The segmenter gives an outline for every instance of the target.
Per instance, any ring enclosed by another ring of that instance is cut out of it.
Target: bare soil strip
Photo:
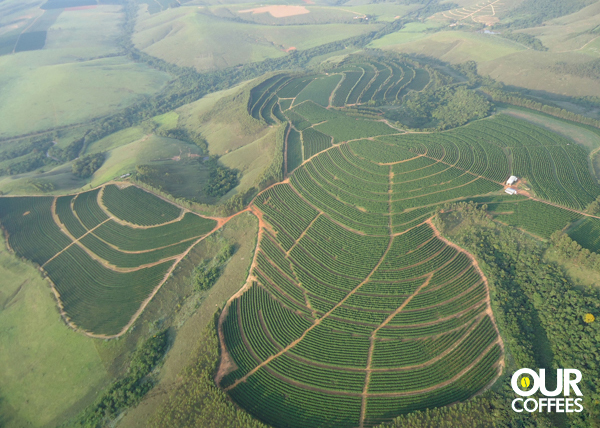
[[[321,216],[322,212],[318,212],[317,216],[315,217],[301,234],[299,237],[290,248],[291,249],[286,252],[286,256],[289,256],[291,252],[298,242],[304,237],[307,232],[313,225],[320,216]]]
[[[61,227],[61,229],[72,241],[72,242],[48,260],[41,266],[42,268],[72,246],[77,243],[83,238],[105,223],[111,220],[110,217],[105,220],[93,228],[89,230],[79,238],[75,239],[66,229],[66,227],[63,231]],[[53,202],[51,210],[52,210],[52,215],[55,222],[60,228],[62,224],[58,218],[55,211],[56,201],[56,197]]]

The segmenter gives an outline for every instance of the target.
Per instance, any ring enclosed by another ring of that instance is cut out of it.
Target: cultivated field
[[[253,89],[247,113],[267,123],[287,122],[287,180],[260,193],[250,209],[261,219],[257,250],[245,288],[228,303],[219,323],[223,356],[217,382],[239,405],[264,422],[277,427],[370,427],[404,413],[465,400],[492,385],[504,366],[503,345],[493,319],[486,280],[473,257],[441,237],[432,222],[433,214],[448,202],[468,199],[487,206],[491,216],[543,238],[586,215],[581,212],[600,194],[600,187],[588,171],[588,151],[555,133],[510,116],[501,115],[442,133],[408,133],[380,119],[377,108],[365,109],[364,104],[375,100],[377,105],[401,102],[406,92],[422,90],[429,82],[428,70],[409,64],[381,60],[346,64],[330,71],[328,77],[275,75]],[[520,196],[504,195],[505,180],[513,174],[520,176]]]
[[[17,255],[31,260],[41,267],[53,284],[53,289],[64,317],[73,326],[97,337],[109,337],[121,334],[128,328],[189,249],[217,226],[217,222],[180,209],[134,186],[120,188],[115,185],[109,185],[83,193],[58,197],[9,197],[0,199],[0,219],[10,246]]]
[[[295,427],[371,426],[401,413],[466,399],[487,386],[498,376],[502,365],[502,345],[492,319],[485,280],[470,256],[441,238],[429,221],[432,207],[414,206],[425,198],[440,201],[435,193],[456,197],[444,190],[452,186],[434,185],[430,176],[447,174],[466,175],[476,185],[471,188],[474,193],[486,193],[500,187],[497,183],[487,187],[475,176],[427,157],[401,151],[386,164],[367,156],[363,146],[350,143],[323,152],[294,172],[289,183],[279,184],[262,193],[254,204],[264,222],[251,276],[245,292],[230,305],[221,328],[230,360],[224,366],[220,383],[241,406],[273,426],[289,426],[291,418]],[[411,202],[401,187],[412,185],[420,191]],[[372,153],[377,156],[386,143],[371,142]],[[423,179],[410,177],[429,167],[430,174],[422,173]],[[265,389],[277,391],[275,395],[258,394]],[[453,182],[457,189],[465,183]]]

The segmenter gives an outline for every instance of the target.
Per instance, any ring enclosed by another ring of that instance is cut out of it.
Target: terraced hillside
[[[425,66],[392,58],[368,59],[357,57],[323,75],[296,75],[278,74],[266,80],[252,90],[248,108],[250,114],[271,124],[288,122],[289,130],[286,134],[284,171],[287,176],[317,154],[335,145],[349,141],[361,157],[371,150],[377,161],[386,163],[390,156],[399,156],[399,151],[405,150],[404,156],[421,154],[433,161],[456,167],[439,176],[429,173],[442,167],[438,165],[422,172],[430,174],[431,185],[445,183],[445,192],[410,201],[417,190],[411,190],[404,202],[395,201],[396,211],[413,207],[427,206],[456,198],[485,194],[500,187],[509,175],[519,176],[519,192],[529,199],[518,207],[522,197],[481,199],[481,202],[493,203],[492,209],[502,222],[522,227],[535,235],[546,238],[554,231],[580,218],[578,214],[600,195],[600,189],[588,166],[588,154],[585,149],[562,136],[514,117],[502,115],[447,132],[430,134],[408,133],[384,118],[385,107],[400,105],[409,91],[421,91],[436,83],[430,77],[433,72]],[[556,222],[549,224],[537,222],[535,212],[551,213]],[[296,176],[298,181],[321,165],[326,159],[321,159]],[[354,204],[353,195],[349,199],[343,188],[332,192],[335,197]],[[317,176],[317,187],[330,188],[331,178]],[[368,141],[376,137],[387,144],[375,148]],[[370,212],[371,207],[358,200],[360,207]],[[551,204],[536,204],[531,199]],[[368,217],[368,213],[352,215]],[[473,175],[483,179],[473,181]],[[507,201],[512,205],[497,205]],[[450,178],[459,180],[446,183]],[[458,178],[458,169],[463,171]]]
[[[469,255],[442,239],[430,221],[435,203],[455,198],[460,190],[475,195],[502,189],[500,185],[477,175],[505,174],[501,168],[476,169],[478,164],[464,164],[462,169],[401,147],[402,136],[348,143],[334,147],[318,155],[295,171],[288,182],[279,184],[262,193],[255,202],[255,209],[264,222],[249,284],[243,294],[232,302],[221,328],[232,365],[220,383],[239,404],[272,426],[325,427],[369,426],[410,411],[467,399],[493,382],[502,368],[502,343],[493,321],[485,279]],[[387,163],[377,159],[387,152]]]
[[[511,116],[497,115],[445,132],[408,132],[384,118],[384,110],[402,105],[406,95],[437,84],[434,71],[416,63],[390,59],[358,57],[322,75],[279,73],[268,77],[251,91],[247,114],[270,125],[286,127],[281,175],[286,179],[261,191],[246,209],[259,218],[259,233],[247,283],[229,300],[218,321],[222,358],[216,381],[238,405],[273,427],[369,427],[408,412],[466,400],[494,384],[504,368],[504,347],[491,310],[487,280],[471,255],[442,237],[433,222],[435,212],[458,200],[487,205],[490,217],[544,239],[574,222],[571,232],[591,250],[600,249],[600,218],[583,212],[600,194],[600,187],[589,171],[587,151],[561,136]],[[97,337],[116,337],[126,331],[190,248],[232,218],[206,218],[184,210],[138,188],[113,184],[74,195],[55,197],[0,197],[0,222],[13,251],[39,265],[51,281],[63,315],[71,325]],[[518,175],[518,195],[507,196],[505,182],[510,175]]]
[[[544,238],[585,215],[581,211],[600,194],[600,187],[588,171],[586,151],[560,136],[512,117],[501,115],[443,133],[408,133],[381,119],[376,109],[355,104],[397,103],[407,90],[420,90],[427,85],[423,69],[405,64],[375,62],[349,65],[332,70],[328,76],[274,76],[252,91],[249,112],[265,112],[259,105],[279,105],[278,114],[261,118],[288,122],[287,180],[260,193],[251,208],[261,220],[258,244],[247,285],[229,302],[219,321],[223,356],[217,382],[243,408],[273,427],[368,427],[412,411],[466,400],[493,384],[504,366],[502,342],[491,312],[486,278],[470,255],[441,237],[432,222],[433,214],[448,202],[469,200],[488,205],[491,216]],[[518,196],[504,194],[506,179],[513,174],[520,178]]]
[[[217,222],[180,209],[134,186],[121,189],[114,184],[82,193],[57,197],[0,197],[0,221],[8,238],[8,243],[15,253],[38,264],[53,283],[53,289],[65,318],[73,325],[95,336],[108,337],[120,334],[128,328],[181,259],[196,242],[216,227]]]

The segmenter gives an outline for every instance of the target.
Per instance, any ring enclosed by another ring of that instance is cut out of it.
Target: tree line
[[[156,383],[156,378],[151,374],[164,356],[168,346],[168,332],[164,330],[146,339],[133,354],[127,373],[122,377],[111,384],[109,388],[101,394],[99,398],[80,415],[75,424],[79,427],[96,428],[107,426],[109,422],[117,417],[123,410],[140,402],[143,397]]]
[[[479,88],[483,92],[490,96],[495,102],[505,103],[538,111],[563,119],[595,127],[600,129],[600,120],[591,118],[560,108],[529,99],[516,92],[509,92],[503,89],[503,85],[497,83],[496,87],[492,87],[488,86]]]

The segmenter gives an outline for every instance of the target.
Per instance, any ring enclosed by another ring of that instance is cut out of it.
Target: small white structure
[[[505,192],[510,195],[515,195],[517,194],[517,190],[513,188],[507,188],[506,187]]]
[[[514,176],[510,176],[506,183],[508,186],[512,185],[518,181],[518,177]]]

